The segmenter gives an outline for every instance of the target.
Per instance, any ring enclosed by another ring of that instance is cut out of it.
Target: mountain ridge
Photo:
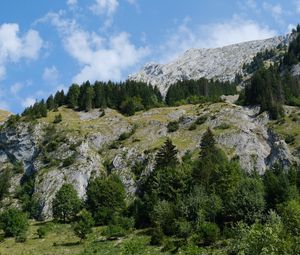
[[[275,49],[278,45],[287,46],[291,40],[292,36],[290,33],[284,36],[278,36],[262,40],[256,40],[228,45],[223,47],[213,48],[190,49],[168,63],[164,64],[155,63],[153,62],[145,64],[143,68],[138,72],[128,76],[128,79],[139,82],[144,82],[158,87],[163,96],[165,96],[169,87],[178,81],[189,80],[196,80],[201,78],[214,79],[218,79],[222,81],[234,81],[236,74],[241,73],[243,65],[250,63],[255,55],[266,50]]]

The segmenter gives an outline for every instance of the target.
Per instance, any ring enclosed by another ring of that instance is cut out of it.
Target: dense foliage
[[[262,68],[257,71],[253,76],[248,84],[245,89],[245,104],[250,105],[261,105],[261,111],[269,111],[271,118],[276,119],[280,118],[284,115],[283,106],[284,104],[293,105],[300,105],[300,84],[298,80],[287,72],[284,76],[280,75],[280,70],[278,66],[271,66],[268,68]]]
[[[27,120],[31,120],[47,116],[47,111],[56,111],[58,107],[66,105],[70,108],[78,110],[89,111],[94,108],[104,108],[108,107],[117,110],[126,115],[133,115],[135,112],[165,105],[163,99],[157,87],[153,87],[144,83],[131,81],[127,81],[118,83],[110,82],[96,82],[92,84],[88,81],[84,83],[80,86],[76,84],[71,85],[66,95],[63,91],[57,91],[55,95],[50,95],[46,101],[42,100],[25,109],[22,114]],[[196,81],[193,80],[178,82],[170,87],[166,96],[166,104],[172,106],[176,104],[197,103],[211,101],[219,101],[220,95],[236,94],[235,83],[212,81],[202,78]],[[53,123],[59,123],[62,119],[58,114]]]
[[[74,83],[69,89],[68,93],[65,95],[64,91],[58,91],[54,96],[50,95],[46,101],[42,100],[25,109],[22,115],[29,119],[29,120],[47,116],[47,110],[57,110],[58,106],[66,105],[71,108],[80,110],[89,111],[94,108],[105,108],[107,107],[118,110],[125,115],[132,115],[137,111],[159,106],[162,104],[162,97],[159,91],[156,87],[149,86],[144,83],[129,81],[117,83],[111,82],[96,82],[92,85],[88,80],[80,86]],[[60,120],[58,119],[54,122],[58,123]]]
[[[176,84],[170,86],[167,93],[166,98],[166,104],[171,106],[176,105],[190,103],[198,103],[210,101],[219,101],[221,95],[231,95],[236,94],[236,84],[234,83],[224,82],[209,80],[202,78],[198,80],[189,80],[177,82]]]
[[[15,237],[17,242],[18,241],[25,241],[26,237],[26,233],[28,229],[29,224],[28,220],[27,215],[19,210],[15,209],[8,209],[3,212],[0,216],[1,229],[4,231],[5,236],[10,237]]]
[[[86,203],[87,207],[92,213],[95,220],[98,225],[111,223],[115,216],[118,216],[125,208],[125,191],[124,187],[122,183],[118,177],[114,175],[110,175],[110,176],[106,178],[102,178],[98,177],[90,181],[87,188],[87,198]]]
[[[72,184],[64,184],[58,192],[57,192],[53,201],[53,218],[63,222],[72,221],[75,217],[78,212],[79,212],[81,205],[81,201],[78,197],[77,193]]]

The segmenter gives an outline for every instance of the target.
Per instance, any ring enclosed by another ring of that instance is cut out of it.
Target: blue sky
[[[126,79],[128,75],[139,70],[147,62],[157,62],[164,63],[174,58],[189,48],[218,47],[238,42],[266,38],[287,33],[293,27],[300,22],[300,0],[281,1],[229,0],[88,0],[2,0],[0,11],[0,109],[6,109],[15,113],[21,112],[27,106],[59,89],[66,89],[74,82],[81,84],[83,81],[108,80],[120,81]]]

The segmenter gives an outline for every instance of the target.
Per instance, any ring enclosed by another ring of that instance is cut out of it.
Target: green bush
[[[125,236],[127,233],[127,232],[122,226],[118,225],[114,225],[110,224],[110,226],[109,224],[103,232],[103,235],[110,239],[113,239]]]
[[[27,238],[27,236],[25,232],[23,232],[19,233],[16,237],[15,235],[15,242],[18,243],[22,243],[26,242]]]
[[[164,240],[164,236],[163,232],[161,228],[158,227],[156,228],[152,231],[151,236],[150,245],[158,246],[162,245],[162,244]]]
[[[196,130],[197,126],[197,124],[196,123],[192,123],[189,127],[189,128],[187,129],[191,131]]]
[[[294,135],[287,135],[285,138],[285,142],[288,144],[293,144],[295,141],[296,140]]]
[[[59,113],[57,116],[56,114],[53,122],[55,124],[62,122],[62,115]]]
[[[47,226],[42,226],[37,229],[37,234],[40,239],[44,238],[46,235],[48,231],[48,230]]]
[[[198,117],[195,123],[198,125],[201,125],[205,123],[208,118],[207,116],[202,116]]]
[[[143,255],[144,253],[144,248],[145,248],[143,243],[137,238],[134,239],[126,240],[123,245],[123,253],[121,254],[128,255],[139,255],[139,254]]]
[[[300,234],[300,204],[299,202],[295,200],[292,200],[278,206],[279,208],[280,215],[282,218],[283,223],[286,228],[292,235],[299,236]]]
[[[20,238],[25,236],[29,226],[28,217],[26,213],[24,213],[17,209],[12,208],[7,210],[2,213],[0,217],[1,227],[6,237],[20,237]]]
[[[168,131],[169,133],[177,131],[179,129],[179,125],[178,121],[171,121],[173,122],[169,122],[167,126]]]
[[[220,235],[220,230],[217,224],[210,222],[204,222],[199,225],[197,231],[200,237],[205,245],[210,245],[216,242],[218,239]]]
[[[92,228],[94,225],[94,220],[90,212],[89,212],[85,209],[83,209],[79,214],[77,221],[74,223],[73,228],[75,235],[79,237],[82,241],[82,239],[86,239],[88,234],[89,234],[92,232]]]
[[[71,155],[73,156],[70,156],[63,160],[63,162],[62,166],[65,167],[71,166],[71,165],[75,163],[76,159],[75,155]]]
[[[10,181],[12,176],[11,172],[9,168],[5,168],[7,169],[3,169],[0,173],[0,201],[9,193],[9,189],[11,185]]]
[[[25,170],[24,171],[24,167],[23,162],[19,161],[15,161],[17,162],[14,162],[13,167],[13,172],[17,174],[23,174]]]

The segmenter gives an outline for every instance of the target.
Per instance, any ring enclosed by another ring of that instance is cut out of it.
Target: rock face
[[[258,52],[261,52],[267,49],[272,49],[281,44],[288,44],[291,36],[287,35],[264,40],[260,40],[236,44],[214,49],[191,49],[185,52],[184,54],[173,61],[164,65],[155,63],[150,63],[145,65],[140,72],[129,76],[129,80],[139,81],[147,83],[158,87],[163,95],[166,95],[169,86],[179,81],[192,79],[196,80],[204,77],[208,79],[218,79],[222,81],[233,81],[236,74],[242,72],[242,67],[245,63],[249,63]]]
[[[63,117],[63,121],[55,126],[55,135],[50,140],[47,131],[57,113],[51,112],[47,119],[42,119],[35,123],[20,123],[15,127],[4,127],[0,132],[0,171],[2,171],[15,160],[23,162],[26,175],[35,175],[34,197],[39,200],[42,211],[41,217],[47,219],[52,217],[52,201],[56,193],[64,183],[72,183],[76,189],[80,197],[84,198],[89,179],[94,176],[104,176],[109,172],[113,172],[119,175],[127,190],[128,198],[133,195],[139,181],[153,169],[155,154],[165,140],[168,135],[177,147],[181,157],[188,150],[196,154],[203,134],[209,126],[213,131],[217,142],[230,158],[238,156],[242,168],[246,171],[258,170],[261,174],[277,162],[287,167],[295,160],[286,143],[271,131],[268,126],[269,120],[267,113],[259,114],[259,108],[247,108],[235,105],[230,103],[222,103],[198,105],[188,105],[176,107],[152,109],[129,117],[125,117],[113,110],[107,109],[105,116],[96,118],[97,113],[79,113],[63,108],[59,110]],[[171,121],[179,121],[179,130],[172,133],[167,133],[167,124]],[[12,177],[12,193],[18,188],[22,174],[18,174]],[[189,126],[196,121],[200,116],[206,120],[194,130],[189,130]],[[136,176],[132,170],[138,164],[144,168],[140,176]],[[49,147],[50,142],[55,141],[56,147]],[[130,134],[124,139],[120,138],[123,133]],[[71,163],[66,163],[68,158],[72,158]]]

